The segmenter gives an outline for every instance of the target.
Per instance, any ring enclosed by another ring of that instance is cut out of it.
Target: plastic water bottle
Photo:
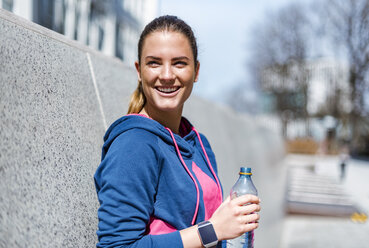
[[[231,199],[233,199],[242,195],[248,194],[257,195],[257,191],[256,188],[253,183],[251,177],[252,173],[251,172],[251,168],[243,167],[241,167],[240,170],[239,174],[239,178],[232,188],[231,191]],[[229,247],[240,248],[254,248],[254,231],[250,231],[242,235],[241,236],[231,240],[227,240],[227,248]]]

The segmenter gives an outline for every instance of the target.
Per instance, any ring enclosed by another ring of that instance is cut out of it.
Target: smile
[[[167,93],[167,94],[175,92],[181,88],[177,86],[178,87],[155,87],[157,90],[163,93]]]

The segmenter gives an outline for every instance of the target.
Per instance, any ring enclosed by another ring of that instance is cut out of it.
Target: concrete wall
[[[137,80],[133,67],[122,64],[119,60],[104,56],[63,36],[20,18],[0,8],[0,210],[0,247],[93,247],[97,241],[96,237],[98,204],[93,181],[93,175],[99,163],[103,136],[106,129],[114,120],[126,113],[129,96],[136,86]],[[282,157],[281,141],[278,135],[249,117],[239,115],[227,109],[193,96],[189,101],[184,113],[200,131],[207,135],[217,156],[220,175],[226,195],[236,180],[239,166],[253,166],[255,174],[254,179],[263,200],[263,209],[261,227],[256,234],[256,247],[273,247],[278,243],[280,230],[278,224],[282,217],[282,198],[283,176],[276,162]]]

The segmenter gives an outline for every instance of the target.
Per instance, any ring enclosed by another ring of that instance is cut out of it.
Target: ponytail
[[[143,108],[146,102],[146,99],[144,93],[143,94],[142,83],[139,81],[136,89],[131,96],[131,97],[127,114],[138,114]]]

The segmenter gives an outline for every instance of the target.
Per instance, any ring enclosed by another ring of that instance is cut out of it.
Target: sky
[[[185,21],[192,27],[197,38],[199,48],[200,73],[198,83],[195,85],[193,93],[204,98],[221,103],[225,101],[225,93],[240,83],[244,83],[248,84],[250,81],[246,67],[246,63],[248,59],[248,48],[253,28],[256,24],[261,22],[268,15],[266,14],[281,7],[295,0],[184,0],[159,0],[159,15],[167,14],[176,15]]]

